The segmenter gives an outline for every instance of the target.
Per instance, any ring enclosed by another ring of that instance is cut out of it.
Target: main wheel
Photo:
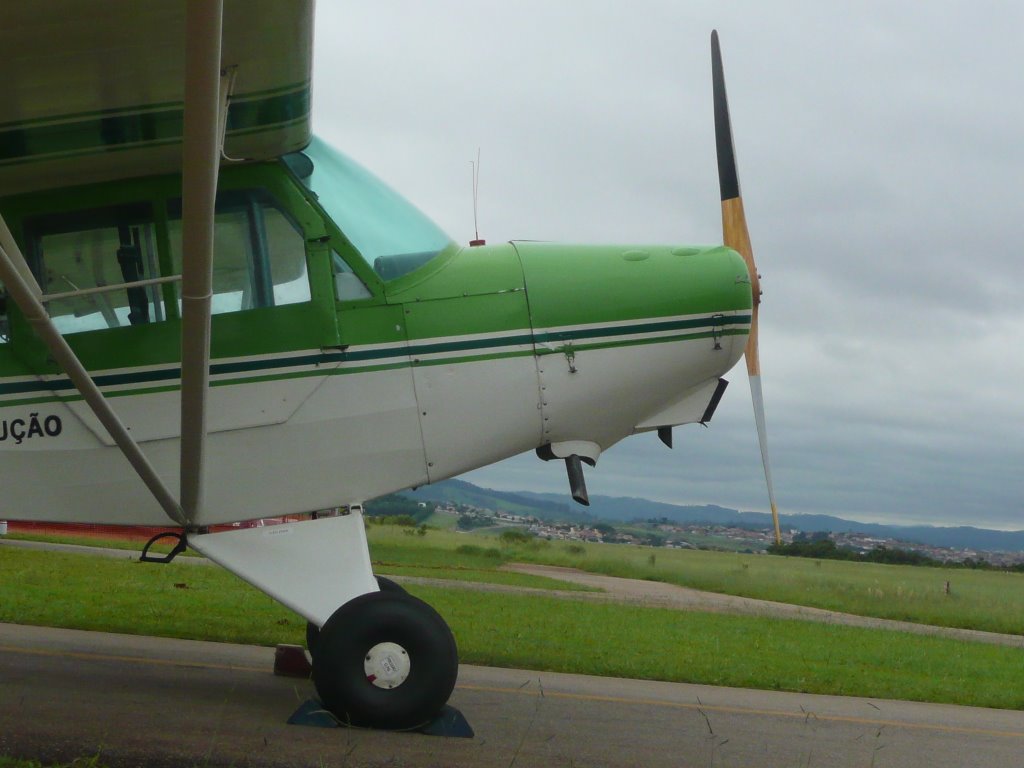
[[[338,609],[323,626],[316,641],[316,651],[313,661],[313,680],[324,706],[341,720],[356,725],[393,729],[413,728],[427,722],[440,711],[453,690],[458,670],[457,646],[449,627],[431,606],[409,594],[381,591],[359,596]]]
[[[311,622],[307,622],[306,633],[306,647],[309,652],[311,657],[315,655],[320,631],[320,628],[315,624]],[[404,588],[393,580],[383,576],[375,576],[380,591],[404,594],[408,594]]]

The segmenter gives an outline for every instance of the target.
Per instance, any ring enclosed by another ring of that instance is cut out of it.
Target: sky
[[[717,27],[721,40],[742,192],[762,285],[760,344],[772,469],[781,513],[822,513],[875,522],[1024,529],[1024,254],[1024,202],[1018,186],[1024,177],[1024,5],[1016,2],[687,2],[652,0],[612,2],[321,0],[317,6],[313,131],[387,181],[462,243],[473,237],[471,164],[480,148],[479,232],[489,242],[530,239],[585,243],[721,243],[721,223],[711,104],[709,35]],[[634,436],[605,452],[586,478],[591,495],[637,496],[679,504],[716,504],[754,512],[769,509],[743,362],[726,377],[732,382],[710,426],[677,428],[673,452],[650,434]],[[465,480],[503,490],[569,492],[563,467],[530,454],[470,473]]]

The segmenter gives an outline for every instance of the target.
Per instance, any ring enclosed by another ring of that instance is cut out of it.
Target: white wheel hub
[[[387,689],[391,689],[400,685],[408,678],[411,667],[411,662],[405,649],[396,643],[384,642],[373,646],[367,653],[364,659],[364,670],[368,681],[377,687]]]

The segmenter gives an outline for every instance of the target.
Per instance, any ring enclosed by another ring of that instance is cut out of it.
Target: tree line
[[[768,547],[768,552],[772,554],[819,559],[826,559],[933,567],[978,569],[983,570],[1005,570],[1019,572],[1024,572],[1024,562],[1008,566],[996,566],[982,559],[968,558],[962,561],[940,560],[916,551],[894,547],[877,546],[867,552],[861,552],[852,548],[839,546],[832,540],[823,535],[811,535],[803,534],[791,543],[773,544]]]

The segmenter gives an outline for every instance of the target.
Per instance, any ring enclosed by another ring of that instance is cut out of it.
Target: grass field
[[[509,558],[496,546],[481,546],[478,539],[440,531],[431,531],[425,536],[417,536],[416,529],[393,526],[369,526],[368,534],[375,571],[383,575],[400,575],[466,581],[475,581],[547,589],[581,589],[564,581],[497,570]]]
[[[657,549],[625,545],[587,544],[539,541],[529,545],[505,546],[497,539],[430,530],[405,556],[411,560],[422,557],[432,562],[444,562],[445,553],[454,551],[468,540],[496,551],[502,560],[567,566],[609,575],[668,582],[704,590],[803,605],[868,616],[946,626],[1024,635],[1024,574],[1000,572],[903,566],[708,551]],[[375,553],[401,547],[403,534],[385,527],[373,527],[369,538]],[[950,594],[945,594],[945,582],[950,582]]]
[[[427,526],[445,530],[455,529],[458,523],[459,515],[452,513],[446,512],[434,511],[424,522]]]
[[[27,534],[18,532],[7,534],[4,538],[10,540],[34,541],[52,543],[77,545],[140,552],[146,541],[146,537],[130,538],[106,538],[101,536],[59,535],[43,533],[35,533]],[[169,553],[175,544],[162,541],[154,545],[150,550],[155,553]],[[181,556],[199,556],[193,550],[186,550]]]
[[[461,659],[468,663],[772,689],[899,698],[1024,709],[1024,667],[1017,649],[882,631],[764,618],[694,613],[412,585],[409,590],[434,605],[451,625],[459,643]],[[302,643],[305,622],[299,617],[221,569],[172,564],[159,567],[82,555],[5,549],[0,552],[0,621],[268,645],[281,642]],[[393,541],[375,542],[374,550],[422,567],[446,552],[451,562],[454,550],[430,541],[432,534],[403,547],[400,532]],[[495,559],[486,553],[459,557]]]
[[[537,541],[530,545],[508,546],[494,536],[461,534],[451,530],[429,530],[425,536],[417,536],[414,529],[375,525],[367,529],[376,570],[383,574],[480,581],[542,588],[575,589],[568,583],[496,570],[504,563],[515,561],[567,566],[610,575],[669,582],[698,589],[809,606],[873,617],[1024,635],[1024,574],[888,565],[707,551],[656,549],[635,546]],[[139,549],[137,545],[112,540],[89,544]],[[944,593],[947,580],[950,584],[950,594]]]
[[[400,575],[463,581],[473,581],[531,588],[576,591],[594,591],[590,588],[550,578],[496,570],[506,560],[496,548],[486,548],[460,541],[452,547],[419,546],[419,538],[409,539],[410,534],[415,536],[415,529],[406,528],[384,527],[384,533],[374,537],[381,540],[374,550],[374,570],[381,575]],[[144,541],[121,538],[84,537],[69,535],[33,535],[16,534],[6,536],[7,539],[78,545],[124,550],[127,556],[141,551]],[[150,550],[157,554],[170,552],[172,545],[159,543]],[[191,549],[179,556],[202,557]],[[398,541],[398,546],[392,545],[391,540]],[[388,530],[396,535],[389,537]]]

